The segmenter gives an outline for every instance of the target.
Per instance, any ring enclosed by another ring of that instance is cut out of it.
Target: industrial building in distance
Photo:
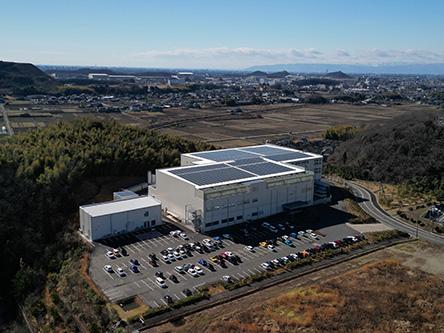
[[[149,186],[149,194],[161,202],[163,211],[175,217],[182,222],[200,232],[205,232],[232,225],[262,218],[280,213],[313,205],[318,202],[324,202],[329,199],[328,187],[321,180],[323,156],[269,144],[182,154],[180,167],[161,169],[156,170],[156,183]]]

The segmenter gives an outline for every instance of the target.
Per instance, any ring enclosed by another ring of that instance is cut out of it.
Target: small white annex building
[[[162,224],[161,213],[161,206],[160,202],[150,196],[140,196],[140,197],[108,202],[79,206],[80,230],[89,240],[93,241],[140,229],[154,226]]]

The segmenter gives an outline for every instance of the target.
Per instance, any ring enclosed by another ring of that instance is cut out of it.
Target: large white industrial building
[[[203,232],[280,213],[284,211],[312,205],[315,201],[328,195],[321,181],[322,156],[275,145],[268,144],[255,146],[182,154],[180,167],[156,170],[156,184],[149,186],[149,194],[162,203],[162,209],[183,222],[192,226],[195,230]]]
[[[86,238],[93,241],[140,229],[156,226],[162,224],[161,213],[161,204],[155,199],[149,196],[142,196],[128,199],[120,199],[120,200],[81,206],[79,208],[80,226],[80,230]]]

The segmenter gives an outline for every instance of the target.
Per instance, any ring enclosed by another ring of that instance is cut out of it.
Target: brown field
[[[265,140],[279,137],[286,138],[292,137],[299,138],[303,136],[311,138],[319,138],[325,130],[333,126],[341,124],[360,125],[382,121],[412,110],[428,109],[430,107],[414,105],[400,105],[388,107],[374,106],[359,106],[343,104],[329,105],[295,105],[282,104],[278,105],[256,106],[243,107],[244,115],[228,115],[226,111],[228,108],[222,108],[203,110],[189,110],[169,109],[160,117],[153,118],[148,116],[144,119],[150,119],[153,127],[162,127],[161,131],[191,139],[207,141],[217,146],[226,147],[263,143]]]
[[[433,332],[444,332],[444,300],[444,248],[420,242],[401,245],[374,253],[289,282],[220,306],[215,307],[185,318],[179,322],[166,324],[148,331],[157,333],[202,332],[220,333],[293,332],[378,332],[382,333]]]
[[[20,131],[39,127],[62,120],[69,121],[84,117],[91,117],[99,119],[113,119],[121,123],[141,127],[157,129],[163,132],[180,136],[189,139],[206,141],[220,147],[240,146],[261,143],[268,139],[293,137],[297,139],[304,136],[312,139],[321,137],[324,131],[333,126],[341,124],[352,125],[359,125],[378,122],[389,119],[408,111],[432,109],[432,107],[420,105],[397,105],[385,107],[373,105],[363,106],[344,104],[314,105],[292,104],[260,105],[242,107],[243,113],[235,115],[230,114],[229,110],[234,108],[225,107],[197,109],[170,108],[160,112],[102,113],[92,113],[69,105],[63,106],[37,106],[39,110],[31,110],[32,105],[26,105],[27,111],[19,110],[25,106],[21,104],[14,104],[7,107],[11,123],[15,130]],[[29,113],[30,116],[23,117],[22,113]]]

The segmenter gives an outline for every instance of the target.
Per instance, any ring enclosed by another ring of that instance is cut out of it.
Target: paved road
[[[411,225],[397,217],[390,215],[381,208],[374,194],[365,188],[350,181],[347,183],[357,197],[363,199],[359,203],[360,207],[367,213],[380,222],[399,230],[409,233],[411,236],[416,237],[435,243],[444,245],[444,237],[435,234],[420,228]]]
[[[8,135],[12,136],[14,133],[13,129],[10,124],[6,109],[4,108],[3,104],[0,104],[0,111],[1,111],[3,116],[6,129],[7,129]]]

